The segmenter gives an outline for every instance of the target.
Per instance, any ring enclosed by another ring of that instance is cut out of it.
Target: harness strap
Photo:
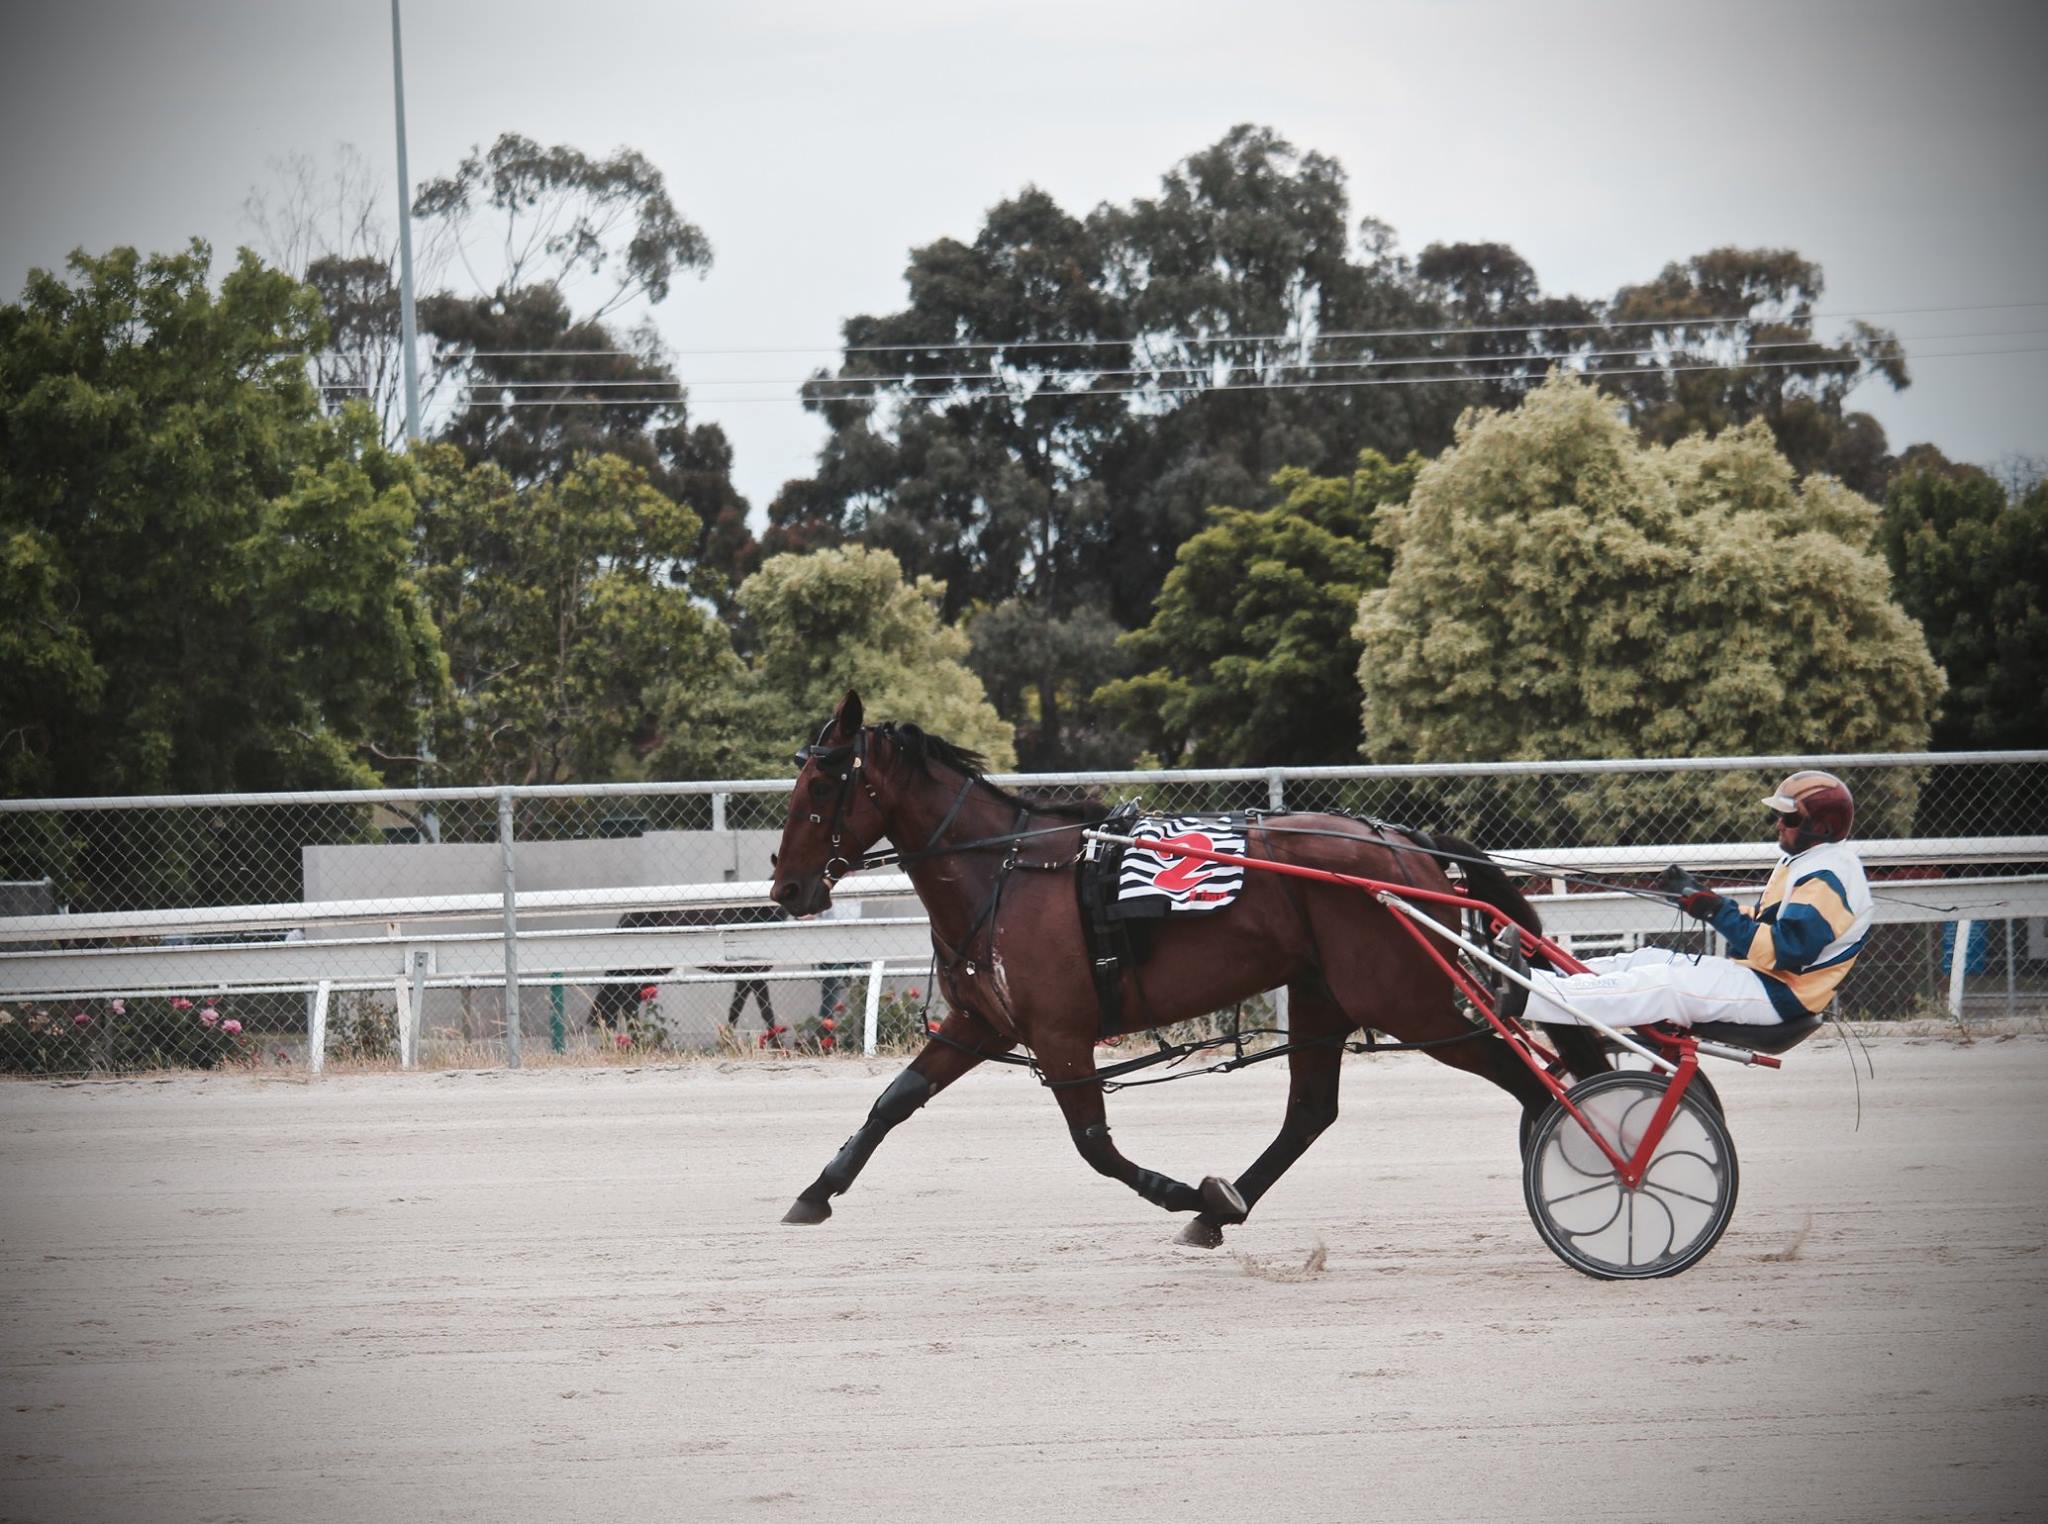
[[[993,925],[1010,871],[1021,865],[1013,852],[998,871],[995,883],[988,898],[961,938],[961,947],[956,951],[941,937],[934,924],[931,933],[935,948],[941,955],[941,966],[949,976],[964,965],[971,978],[976,966],[968,956],[977,935],[985,925],[990,927],[990,941],[993,946]],[[1028,810],[1020,810],[1019,820],[1028,818]],[[949,812],[946,823],[950,823],[953,812]]]
[[[983,1061],[1027,1068],[1046,1089],[1056,1090],[1100,1084],[1105,1094],[1139,1085],[1149,1085],[1234,1070],[1300,1051],[1338,1045],[1347,1053],[1385,1053],[1427,1050],[1496,1035],[1488,1028],[1475,1027],[1470,1030],[1442,1038],[1396,1043],[1377,1042],[1369,1030],[1363,1040],[1338,1035],[1298,1042],[1286,1042],[1252,1052],[1245,1049],[1246,1040],[1262,1036],[1286,1036],[1279,1028],[1258,1028],[1185,1043],[1160,1042],[1158,1049],[1072,1079],[1047,1079],[1033,1054],[993,1053],[960,1042],[932,1029],[926,1033],[929,1041],[939,1043]],[[1237,1049],[1232,1057],[1202,1068],[1144,1079],[1119,1081],[1118,1076],[1163,1064],[1177,1064],[1198,1053],[1227,1045]]]

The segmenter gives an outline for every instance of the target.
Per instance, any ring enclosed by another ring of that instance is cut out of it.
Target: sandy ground
[[[1550,1257],[1525,1217],[1506,1098],[1418,1056],[1352,1060],[1342,1121],[1218,1253],[1175,1245],[1175,1223],[1078,1163],[1051,1100],[1015,1071],[973,1075],[898,1133],[824,1227],[783,1228],[778,1215],[855,1123],[894,1066],[850,1061],[616,1070],[1,1086],[0,1517],[52,1521],[763,1519],[1823,1520],[2041,1518],[2048,1478],[2048,1038],[2024,1036],[1962,1048],[1926,1038],[1879,1043],[1860,1128],[1842,1048],[1808,1047],[1780,1074],[1716,1068],[1745,1170],[1736,1221],[1715,1254],[1682,1278],[1634,1285],[1590,1281]],[[1185,1176],[1239,1170],[1269,1138],[1285,1088],[1277,1066],[1114,1097],[1111,1111],[1127,1153]]]

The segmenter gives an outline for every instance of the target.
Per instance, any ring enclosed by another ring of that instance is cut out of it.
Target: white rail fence
[[[923,913],[900,874],[862,874],[840,890],[859,918],[767,921],[765,866],[787,798],[786,781],[737,783],[109,800],[0,801],[0,915],[0,1058],[14,1070],[115,1069],[252,1057],[322,1067],[339,1001],[350,1001],[354,1052],[367,1014],[402,1064],[420,1063],[423,1044],[480,1062],[495,1048],[517,1065],[523,1041],[563,1052],[617,1041],[637,1047],[698,1046],[717,1038],[716,997],[728,991],[727,1042],[750,993],[776,1042],[843,1042],[849,1022],[826,1020],[857,985],[861,1044],[870,1053],[921,1004],[931,946]],[[1479,839],[1535,842],[1499,854],[1520,869],[1550,929],[1598,945],[1680,931],[1670,908],[1624,893],[1571,893],[1545,869],[1629,880],[1676,860],[1725,881],[1760,881],[1773,856],[1762,841],[1727,840],[1728,805],[1798,765],[1825,765],[1852,778],[1876,833],[1861,840],[1883,927],[1894,928],[1866,1004],[1877,1012],[1935,1003],[2035,1010],[2048,993],[2048,752],[1811,758],[1779,757],[1478,766],[1127,773],[1000,779],[1007,787],[1145,800],[1154,808],[1342,809],[1440,824]],[[1635,794],[1661,795],[1654,844],[1597,840],[1605,815],[1623,837]],[[784,1027],[769,1004],[769,988],[817,1016]],[[1942,834],[1905,834],[1932,820]]]

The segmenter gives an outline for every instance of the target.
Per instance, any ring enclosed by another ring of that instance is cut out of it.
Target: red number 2
[[[1194,888],[1205,878],[1214,865],[1210,861],[1190,856],[1179,856],[1154,879],[1155,886],[1170,893],[1178,893]],[[1162,839],[1161,846],[1183,845],[1205,851],[1213,850],[1211,839],[1199,832]]]

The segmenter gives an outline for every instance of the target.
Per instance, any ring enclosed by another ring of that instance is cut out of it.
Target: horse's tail
[[[1432,832],[1429,837],[1434,846],[1463,871],[1470,894],[1500,910],[1529,931],[1541,933],[1542,925],[1538,912],[1483,849],[1465,840],[1440,832]]]

